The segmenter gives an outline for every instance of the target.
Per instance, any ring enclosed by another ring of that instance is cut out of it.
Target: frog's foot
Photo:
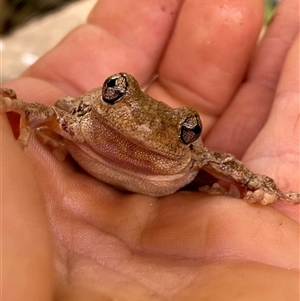
[[[24,105],[22,101],[18,100],[16,94],[14,90],[7,88],[1,88],[0,91],[0,111],[2,112],[6,112],[13,111],[18,112],[24,108]]]
[[[18,99],[15,91],[11,89],[7,88],[1,88],[0,91],[0,112],[14,112],[20,115],[21,116],[20,123],[19,135],[18,139],[23,147],[27,147],[31,134],[31,129],[26,125],[25,120],[25,115],[24,110],[26,105],[27,104],[22,101]]]
[[[263,205],[267,205],[272,203],[276,201],[278,197],[277,196],[275,193],[271,193],[264,191],[265,190],[261,188],[254,191],[248,191],[245,193],[244,200],[245,200],[250,203],[259,203]]]
[[[59,128],[59,117],[56,110],[53,107],[38,103],[27,103],[17,98],[15,91],[11,89],[7,88],[0,88],[0,111],[8,113],[16,113],[20,115],[20,120],[18,140],[23,147],[25,147],[28,145],[31,135],[32,131],[37,128],[49,125],[55,128]]]
[[[215,183],[211,186],[207,185],[199,187],[198,190],[202,192],[205,192],[211,195],[227,195],[236,198],[241,198],[241,195],[239,190],[236,185],[230,184],[228,188],[229,189],[227,189],[223,187],[218,183]]]
[[[226,190],[217,183],[215,183],[211,186],[207,185],[199,187],[198,190],[202,192],[205,192],[211,195],[224,195],[226,194]]]
[[[289,202],[293,204],[300,204],[300,193],[292,192],[286,192],[281,198],[287,202]]]
[[[7,88],[2,88],[1,87],[0,92],[1,99],[4,98],[12,99],[16,99],[17,97],[16,93],[13,89]],[[1,101],[1,106],[2,104],[2,100]]]
[[[257,174],[253,174],[252,176],[246,185],[247,190],[245,194],[244,199],[250,203],[259,203],[265,205],[271,204],[279,199],[292,204],[300,204],[300,194],[295,192],[282,192],[277,186],[274,180],[264,175]]]
[[[279,195],[275,193],[266,191],[262,188],[259,189],[254,191],[247,191],[243,199],[250,203],[259,203],[263,205],[267,205],[272,203],[279,199],[281,199],[292,204],[299,204],[300,202],[300,195],[299,193],[291,192],[283,193],[283,192]]]
[[[58,160],[63,161],[65,158],[68,152],[67,148],[64,141],[63,137],[46,127],[42,127],[35,129],[34,133],[40,142],[45,145],[48,145],[52,151],[53,154]]]

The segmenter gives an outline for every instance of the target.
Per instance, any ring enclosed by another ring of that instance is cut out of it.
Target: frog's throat
[[[119,149],[117,145],[114,146],[110,145],[101,149],[95,149],[91,146],[85,143],[77,143],[69,140],[65,140],[67,148],[72,155],[72,146],[76,144],[78,151],[90,157],[95,162],[101,162],[118,170],[128,171],[145,175],[171,175],[184,173],[193,168],[192,163],[193,162],[192,157],[184,157],[184,160],[180,160],[183,158],[177,157],[175,159],[144,149],[139,146],[129,144],[127,147]]]
[[[80,166],[90,174],[96,178],[114,186],[130,191],[155,196],[161,196],[173,193],[174,192],[191,182],[196,176],[198,172],[196,169],[192,169],[190,166],[176,173],[172,173],[166,174],[143,172],[128,168],[128,166],[124,167],[118,163],[113,162],[101,157],[89,147],[83,144],[76,144],[70,141],[67,146],[70,153]]]

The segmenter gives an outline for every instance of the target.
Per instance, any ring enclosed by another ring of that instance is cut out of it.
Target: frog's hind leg
[[[279,189],[274,180],[267,176],[254,173],[245,166],[231,154],[222,154],[205,149],[199,155],[202,163],[199,167],[210,173],[221,180],[231,179],[238,183],[245,188],[244,199],[251,203],[260,203],[264,205],[270,204],[279,199],[295,204],[300,204],[300,194],[295,192],[283,192]]]

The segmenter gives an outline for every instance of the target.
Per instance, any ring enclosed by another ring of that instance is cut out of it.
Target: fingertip
[[[196,107],[201,111],[216,115],[220,114],[232,97],[243,78],[253,51],[256,46],[258,36],[260,32],[263,20],[263,4],[260,0],[251,1],[243,0],[221,1],[217,0],[211,1],[203,1],[191,0],[184,3],[159,71],[160,80],[165,84],[163,88],[168,89],[168,82],[172,83],[172,95],[184,103]]]

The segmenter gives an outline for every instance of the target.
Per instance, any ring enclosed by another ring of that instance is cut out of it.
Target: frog
[[[243,189],[239,197],[251,203],[270,204],[280,199],[293,204],[300,204],[300,194],[296,192],[282,192],[273,179],[267,176],[253,172],[231,154],[216,152],[204,146],[201,137],[203,126],[199,113],[191,107],[185,107],[173,108],[164,103],[153,98],[141,89],[136,79],[128,73],[122,72],[110,76],[105,80],[102,86],[91,90],[78,97],[64,97],[57,100],[53,106],[39,103],[28,103],[17,98],[16,92],[8,88],[1,88],[0,108],[2,112],[17,112],[20,116],[20,129],[19,140],[23,147],[27,146],[33,133],[39,137],[41,142],[50,145],[59,160],[63,160],[68,153],[87,173],[99,180],[125,191],[159,197],[169,195],[181,189],[193,181],[201,169],[214,176],[216,180],[235,183]],[[199,187],[199,191],[206,191],[212,194],[226,194],[226,190],[220,186],[214,185],[210,187]]]

